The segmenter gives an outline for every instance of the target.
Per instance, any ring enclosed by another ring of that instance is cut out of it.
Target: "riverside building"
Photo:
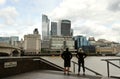
[[[75,48],[78,49],[83,47],[84,46],[89,46],[90,45],[88,41],[85,36],[79,35],[80,36],[76,36],[74,37],[75,43]]]
[[[62,52],[66,47],[69,48],[70,51],[75,51],[74,46],[74,41],[71,36],[52,36],[50,40],[50,51],[58,52]]]
[[[27,55],[28,54],[39,54],[39,53],[41,50],[41,40],[40,35],[37,29],[35,29],[33,33],[34,34],[29,34],[24,36],[24,49]]]

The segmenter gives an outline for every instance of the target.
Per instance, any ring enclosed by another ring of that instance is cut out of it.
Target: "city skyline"
[[[96,39],[104,39],[112,41],[120,42],[120,35],[119,37],[120,31],[120,20],[119,22],[120,14],[119,16],[120,10],[120,1],[118,0],[76,0],[49,0],[51,1],[45,0],[0,0],[0,37],[5,36],[18,36],[23,39],[24,35],[32,33],[34,28],[38,28],[38,29],[41,35],[42,33],[42,14],[43,14],[47,15],[50,20],[51,18],[51,21],[54,21],[62,19],[66,19],[71,20],[71,27],[74,31],[74,36],[77,35],[83,35],[87,37],[93,36]]]

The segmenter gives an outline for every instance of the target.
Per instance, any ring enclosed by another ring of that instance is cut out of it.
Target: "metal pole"
[[[110,75],[109,64],[108,60],[107,62],[107,68],[108,78]]]
[[[120,64],[120,59],[119,61],[119,66]]]

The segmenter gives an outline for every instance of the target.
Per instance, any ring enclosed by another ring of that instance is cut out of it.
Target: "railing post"
[[[109,64],[108,60],[107,62],[107,68],[108,78],[110,75]]]
[[[119,61],[119,67],[120,65],[120,59]]]

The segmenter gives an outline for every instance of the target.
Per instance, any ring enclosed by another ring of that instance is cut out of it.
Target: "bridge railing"
[[[84,68],[91,72],[97,75],[101,76],[103,75],[87,67]],[[78,63],[74,61],[72,61],[73,65],[73,71],[75,74],[75,65],[78,65]]]
[[[102,61],[106,61],[107,63],[107,74],[109,78],[110,76],[110,64],[114,66],[119,69],[120,69],[120,59],[102,59]],[[118,61],[119,63],[119,65],[114,64],[112,61]]]
[[[41,58],[33,59],[35,61],[41,61],[51,66],[56,68],[61,71],[65,70],[64,69],[64,68],[57,65],[51,62],[40,57]]]

